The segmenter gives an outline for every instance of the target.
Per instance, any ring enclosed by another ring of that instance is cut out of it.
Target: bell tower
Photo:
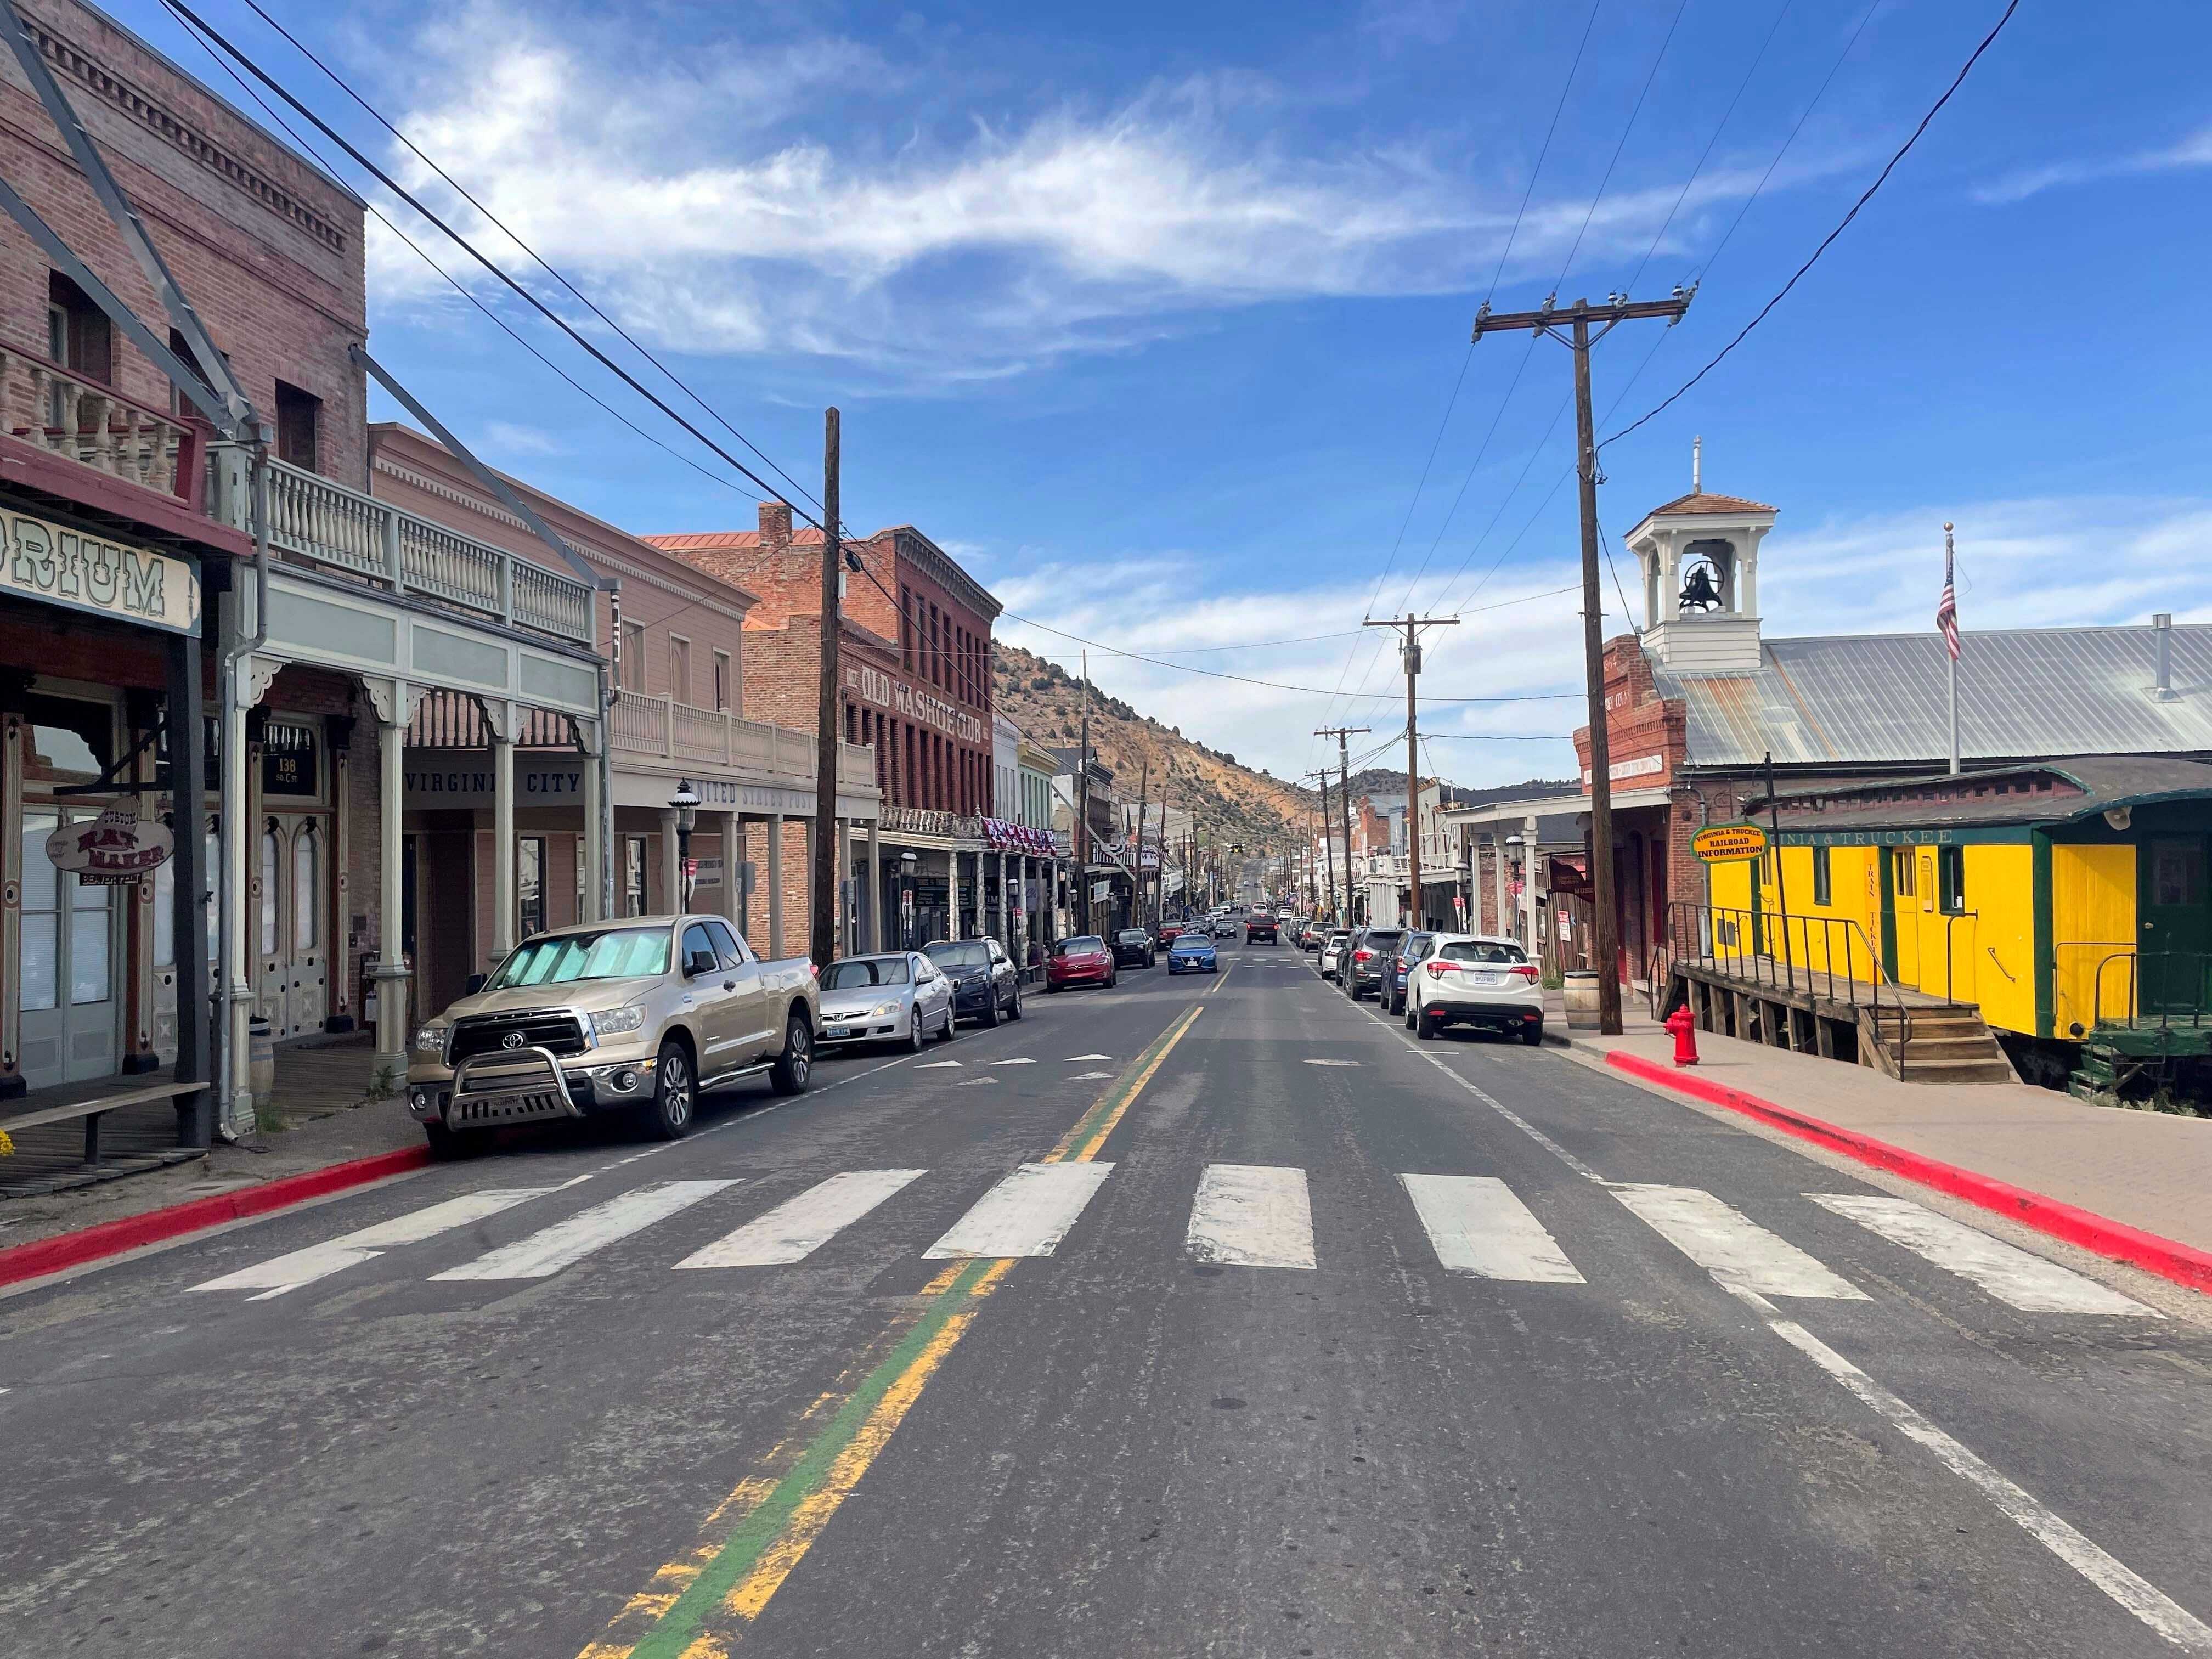
[[[1646,623],[1641,637],[1647,650],[1664,668],[1692,674],[1749,673],[1761,662],[1756,578],[1759,546],[1776,520],[1775,507],[1753,501],[1702,490],[1702,437],[1693,443],[1692,491],[1653,510],[1626,536],[1626,544],[1639,561]]]

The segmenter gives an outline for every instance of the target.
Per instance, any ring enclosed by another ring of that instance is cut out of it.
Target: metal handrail
[[[1874,944],[1861,924],[1849,917],[1810,917],[1678,901],[1668,904],[1668,936],[1675,960],[1696,960],[1772,988],[1796,992],[1796,964],[1790,951],[1790,924],[1797,925],[1806,979],[1804,994],[1812,996],[1816,984],[1825,978],[1828,1001],[1870,1011],[1878,1030],[1886,1011],[1893,1014],[1899,1023],[1898,1077],[1905,1078],[1905,1050],[1911,1037],[1912,1013],[1903,1000],[1903,988],[1890,977]],[[1784,959],[1779,965],[1769,947],[1769,928],[1780,923]],[[1810,932],[1816,922],[1822,931],[1821,968],[1814,969]],[[1870,976],[1862,981],[1854,971],[1858,951],[1864,948]],[[1841,942],[1843,994],[1838,995],[1837,946]],[[1886,1006],[1881,993],[1886,986],[1891,995]]]
[[[2142,1018],[2140,1008],[2141,963],[2147,956],[2132,946],[2114,951],[2099,960],[2093,979],[2093,1030],[2102,1023],[2102,988],[2105,971],[2114,961],[2128,963],[2124,1018],[2131,1024]],[[2196,1007],[2178,1014],[2172,1009],[2159,1010],[2158,1028],[2166,1030],[2180,1023],[2194,1030],[2206,1024],[2208,1014],[2202,990],[2205,964],[2212,959],[2212,952],[2169,951],[2147,953],[2148,960],[2164,961],[2179,957],[2197,963],[2199,990]]]

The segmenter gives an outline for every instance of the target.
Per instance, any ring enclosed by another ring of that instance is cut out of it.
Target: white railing
[[[983,833],[981,818],[978,816],[959,814],[948,811],[906,806],[890,806],[881,811],[881,827],[894,833],[926,835],[954,839],[981,839]]]
[[[363,575],[398,593],[415,592],[489,617],[587,645],[596,643],[593,588],[569,574],[553,570],[298,467],[272,460],[270,470],[270,543],[286,553]],[[242,517],[243,501],[233,507],[233,517]]]
[[[151,489],[198,512],[204,497],[204,458],[212,428],[131,399],[34,354],[0,344],[0,427],[15,438],[108,476]]]
[[[813,734],[722,711],[703,709],[673,699],[623,690],[611,711],[611,727],[615,750],[673,761],[691,761],[775,776],[812,781],[817,759]],[[843,787],[872,789],[877,782],[872,747],[839,743],[839,781]]]

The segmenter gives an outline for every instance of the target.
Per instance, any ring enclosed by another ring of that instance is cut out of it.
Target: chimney
[[[2152,620],[2156,642],[2156,682],[2153,695],[2154,700],[2163,702],[2176,701],[2178,696],[2171,686],[2171,657],[2172,621],[2170,613],[2156,613]]]
[[[788,503],[780,501],[763,501],[759,506],[758,522],[763,548],[781,548],[790,544],[793,531],[793,510]]]

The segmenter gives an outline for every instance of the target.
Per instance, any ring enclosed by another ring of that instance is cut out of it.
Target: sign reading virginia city
[[[19,512],[0,512],[0,590],[173,632],[190,632],[198,625],[201,603],[199,582],[187,562],[63,527]]]

